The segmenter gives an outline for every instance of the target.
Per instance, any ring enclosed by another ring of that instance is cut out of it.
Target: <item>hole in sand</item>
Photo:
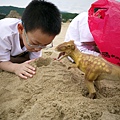
[[[50,58],[39,58],[36,62],[37,67],[46,66],[50,64],[52,59]]]

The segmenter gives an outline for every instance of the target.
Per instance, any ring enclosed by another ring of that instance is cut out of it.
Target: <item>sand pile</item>
[[[79,69],[75,68],[68,70],[67,67],[71,64],[66,58],[61,61],[53,60],[59,54],[53,49],[43,50],[43,58],[38,59],[38,60],[32,64],[37,67],[37,71],[36,75],[32,78],[25,80],[21,79],[14,74],[2,71],[0,74],[0,120],[120,120],[120,81],[109,81],[107,80],[101,81],[101,88],[98,90],[97,88],[97,99],[90,99],[85,96],[87,91],[86,87],[84,83],[84,75]],[[55,38],[54,42],[55,46],[60,43],[64,40],[64,35],[68,24],[63,24],[61,34]]]

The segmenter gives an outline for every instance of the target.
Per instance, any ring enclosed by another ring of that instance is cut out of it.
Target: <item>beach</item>
[[[96,90],[97,92],[97,99],[92,99],[88,98],[85,94],[87,90],[84,81],[84,73],[77,68],[73,68],[68,71],[68,66],[72,64],[66,57],[60,61],[55,60],[58,56],[59,52],[55,51],[55,47],[64,41],[65,34],[68,27],[69,23],[62,23],[62,29],[60,35],[56,36],[53,42],[54,46],[53,48],[47,49],[42,50],[43,54],[42,58],[37,59],[32,65],[36,67],[37,71],[33,78],[29,78],[26,80],[20,78],[14,74],[4,71],[0,71],[0,120],[120,120],[120,81],[114,81],[104,80],[100,81],[101,88]]]

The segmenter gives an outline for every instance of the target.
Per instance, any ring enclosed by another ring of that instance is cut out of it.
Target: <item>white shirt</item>
[[[75,17],[70,24],[67,30],[65,38],[64,42],[65,40],[66,42],[72,40],[74,40],[74,42],[79,50],[84,53],[91,54],[98,56],[100,54],[94,51],[94,46],[92,45],[87,46],[89,45],[83,45],[82,41],[83,42],[93,42],[94,40],[92,34],[90,32],[88,22],[88,13],[86,12],[84,12],[80,14]]]
[[[8,61],[10,60],[10,56],[15,56],[20,54],[28,50],[26,48],[25,45],[22,49],[20,45],[19,33],[17,27],[18,23],[21,23],[21,20],[20,19],[12,18],[4,18],[6,19],[1,19],[0,22],[0,61]],[[32,59],[37,58],[41,56],[42,52],[41,54],[41,51],[37,52],[30,52],[29,56],[31,60]]]

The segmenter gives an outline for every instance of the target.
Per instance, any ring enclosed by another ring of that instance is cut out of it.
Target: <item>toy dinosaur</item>
[[[104,59],[100,56],[96,56],[88,54],[81,53],[78,49],[74,43],[74,41],[70,40],[72,41],[62,43],[62,44],[59,45],[54,49],[59,52],[62,52],[60,53],[58,58],[59,58],[63,55],[64,55],[61,59],[67,56],[69,56],[74,60],[75,64],[74,64],[68,68],[76,67],[78,68],[85,73],[85,82],[89,92],[89,97],[91,98],[95,98],[96,96],[96,91],[94,86],[94,82],[96,82],[98,86],[99,84],[99,80],[104,80],[102,79],[111,80],[120,80],[120,67],[109,62]]]

